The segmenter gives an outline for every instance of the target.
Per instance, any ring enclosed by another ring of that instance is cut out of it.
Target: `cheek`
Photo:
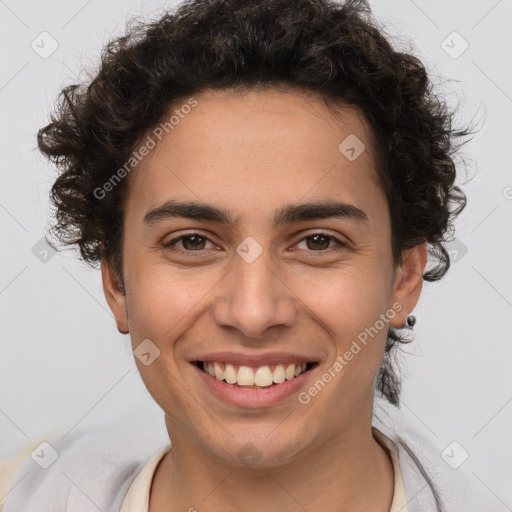
[[[389,306],[390,290],[386,285],[387,277],[378,266],[357,268],[356,267],[341,269],[334,278],[330,277],[328,286],[317,286],[322,284],[322,279],[316,279],[317,290],[322,290],[309,295],[308,303],[330,334],[336,347],[336,355],[343,355],[354,346],[353,341],[361,347],[361,351],[356,347],[351,350],[358,353],[351,360],[378,369],[381,359],[388,331],[390,315],[386,315]],[[383,316],[388,319],[382,321]]]
[[[188,322],[205,303],[207,292],[215,285],[215,279],[210,275],[197,273],[192,269],[188,272],[177,273],[165,265],[139,265],[132,271],[130,282],[131,292],[129,300],[130,326],[132,334],[136,333],[138,336],[151,337],[162,342],[172,340],[180,331],[180,325]]]
[[[181,411],[181,417],[185,417],[188,410],[193,411],[195,403],[184,390],[180,380],[184,366],[179,356],[180,339],[194,323],[197,315],[204,306],[205,294],[212,285],[207,282],[202,284],[192,277],[177,274],[156,265],[148,265],[149,271],[141,272],[141,267],[133,269],[130,277],[129,322],[133,350],[144,340],[148,339],[157,347],[158,355],[151,364],[147,365],[135,356],[135,360],[141,377],[147,389],[155,401],[165,410]]]

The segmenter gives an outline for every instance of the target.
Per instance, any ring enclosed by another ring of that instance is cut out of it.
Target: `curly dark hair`
[[[434,91],[434,86],[420,60],[411,54],[394,50],[365,0],[349,0],[342,4],[331,0],[188,0],[152,23],[137,21],[129,24],[125,35],[109,42],[102,51],[101,65],[91,80],[66,87],[62,90],[49,124],[38,132],[38,147],[61,171],[51,190],[51,201],[56,210],[56,221],[49,231],[52,236],[65,245],[77,244],[83,260],[94,267],[103,258],[110,262],[122,283],[122,238],[123,202],[129,182],[126,178],[101,198],[95,192],[125,163],[142,139],[183,99],[209,89],[249,90],[256,87],[286,87],[314,93],[330,106],[349,105],[359,109],[370,127],[378,175],[389,205],[394,261],[400,264],[403,250],[427,241],[432,265],[423,275],[425,282],[443,278],[451,263],[443,244],[453,232],[453,221],[466,205],[466,195],[455,185],[456,167],[453,157],[461,145],[455,141],[472,133],[466,128],[458,130],[451,127],[455,112]],[[399,405],[400,379],[393,360],[395,343],[411,341],[404,330],[389,327],[383,365],[376,380],[376,389],[394,405]]]

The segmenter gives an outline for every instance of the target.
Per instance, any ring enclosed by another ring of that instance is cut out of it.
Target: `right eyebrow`
[[[148,211],[143,218],[145,224],[152,225],[166,219],[179,217],[203,221],[210,221],[217,222],[228,225],[234,225],[238,222],[239,218],[234,218],[227,210],[203,203],[199,203],[191,201],[180,202],[178,201],[170,200],[157,207]]]

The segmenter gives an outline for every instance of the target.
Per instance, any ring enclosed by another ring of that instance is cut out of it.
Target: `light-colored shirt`
[[[154,455],[150,459],[142,468],[131,485],[122,503],[120,512],[148,512],[151,486],[154,474],[159,463],[171,448],[170,444],[161,449]],[[405,493],[401,473],[396,447],[393,442],[377,429],[373,427],[373,433],[375,438],[387,451],[391,458],[394,475],[394,494],[390,512],[407,512]]]
[[[156,468],[165,455],[171,450],[172,446],[170,443],[158,449],[140,469],[131,483],[123,499],[119,512],[148,512],[151,488]],[[394,493],[390,512],[407,512],[405,493],[396,446],[387,436],[374,427],[373,432],[374,437],[386,450],[390,456],[392,462],[394,477]],[[24,460],[38,444],[22,451],[7,461],[0,461],[0,512],[7,499],[9,488],[13,485],[16,473]]]
[[[22,455],[0,464],[0,503],[4,503],[2,512],[88,512],[100,510],[107,512],[147,512],[152,482],[158,463],[171,448],[167,431],[161,417],[131,413],[125,418],[117,418],[113,423],[91,430],[76,429],[61,436],[55,435],[48,439],[50,449],[43,449],[35,442]],[[454,470],[442,457],[443,451],[452,439],[434,438],[415,424],[411,424],[400,409],[380,407],[373,415],[374,438],[389,450],[394,474],[394,493],[390,512],[481,512],[493,509],[487,503],[496,497],[485,495],[475,483],[469,463]],[[43,461],[52,463],[45,469]],[[51,454],[59,456],[48,461]]]

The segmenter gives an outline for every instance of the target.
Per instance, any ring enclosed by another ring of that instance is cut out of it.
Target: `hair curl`
[[[459,148],[455,140],[471,133],[468,129],[458,130],[452,128],[454,113],[435,92],[422,62],[412,54],[396,51],[373,18],[366,0],[349,0],[342,4],[329,0],[188,0],[153,23],[136,22],[128,26],[126,34],[111,41],[103,49],[100,66],[92,80],[66,87],[62,90],[49,123],[38,132],[38,147],[61,170],[49,194],[57,215],[49,233],[65,245],[77,245],[83,260],[93,266],[103,258],[112,263],[122,282],[123,203],[129,180],[124,180],[101,200],[94,194],[128,158],[144,135],[161,121],[172,106],[184,98],[210,88],[247,90],[259,86],[279,87],[283,85],[315,93],[332,105],[352,105],[360,110],[371,128],[378,175],[388,202],[391,224],[393,257],[399,263],[403,250],[427,241],[432,264],[423,275],[425,282],[443,278],[450,265],[449,255],[443,245],[453,230],[453,221],[467,203],[464,193],[455,185],[456,167],[452,157]],[[409,341],[403,331],[389,327],[383,365],[376,380],[376,389],[393,404],[399,405],[400,381],[391,357],[396,343]]]

